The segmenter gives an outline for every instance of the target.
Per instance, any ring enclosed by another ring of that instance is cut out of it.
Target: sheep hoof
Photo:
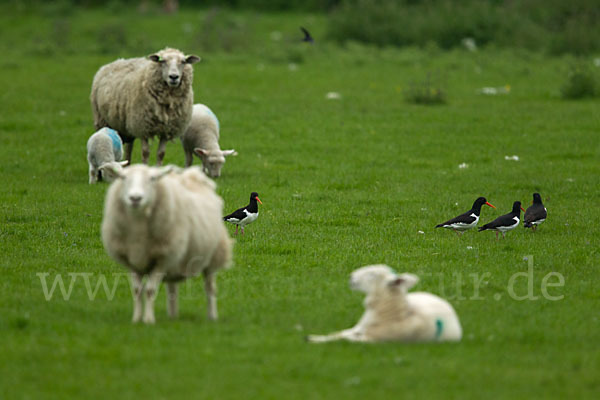
[[[152,315],[148,316],[145,316],[143,320],[144,323],[150,325],[156,324],[155,323],[155,317]]]

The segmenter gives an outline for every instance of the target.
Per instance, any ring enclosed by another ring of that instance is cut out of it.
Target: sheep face
[[[107,163],[102,164],[98,169],[101,171],[102,177],[106,182],[112,182],[120,176],[123,170],[123,168],[129,163],[126,159],[125,161],[119,161],[121,162],[114,161]]]
[[[238,155],[234,150],[208,150],[199,148],[195,148],[194,151],[196,155],[201,158],[203,167],[203,171],[209,176],[213,178],[218,178],[221,174],[221,170],[225,162],[225,157],[231,155]]]
[[[393,278],[395,274],[391,268],[385,265],[373,265],[362,267],[354,271],[351,275],[350,282],[350,286],[353,290],[357,290],[366,293],[374,292],[377,288],[383,287],[387,281]]]
[[[397,274],[388,266],[380,264],[362,267],[354,271],[351,275],[350,286],[353,290],[357,290],[368,294],[385,289],[392,290],[399,290],[406,292],[418,282],[418,276],[409,273]]]
[[[123,205],[129,210],[134,213],[141,212],[147,209],[150,205],[154,203],[156,195],[156,182],[165,176],[173,170],[172,166],[160,168],[149,167],[145,165],[135,165],[121,171],[110,165],[104,168],[107,169],[121,180],[121,185],[119,191],[119,197]]]
[[[190,71],[186,73],[191,74],[191,64],[198,62],[200,58],[194,55],[187,56],[175,49],[169,49],[167,48],[149,56],[148,59],[160,65],[162,77],[165,83],[171,88],[179,87],[182,81],[182,78],[187,69]]]

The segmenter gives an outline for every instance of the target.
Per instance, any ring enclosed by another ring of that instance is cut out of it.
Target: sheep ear
[[[418,283],[419,279],[416,275],[408,273],[405,273],[398,275],[388,282],[389,286],[398,287],[403,287],[406,291],[410,289]]]
[[[157,54],[152,54],[147,57],[147,58],[152,61],[155,62],[160,62],[162,61],[162,57]]]
[[[223,156],[227,156],[231,155],[236,156],[239,154],[233,149],[229,150],[223,150],[222,153]]]
[[[121,169],[121,167],[119,163],[109,162],[111,163],[106,163],[102,165],[98,168],[102,173],[105,178],[108,177],[112,177],[113,179],[120,178],[124,178],[124,175]]]
[[[159,169],[151,175],[150,180],[153,181],[157,181],[167,175],[175,169],[173,165],[168,165]]]
[[[194,152],[199,156],[208,156],[208,151],[204,149],[200,148],[194,148]]]
[[[198,62],[201,61],[201,58],[195,55],[190,55],[186,57],[185,62],[185,63],[189,64],[193,64]]]

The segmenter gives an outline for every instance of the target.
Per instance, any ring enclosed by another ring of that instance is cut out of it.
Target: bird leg
[[[535,232],[537,228],[537,225],[534,224],[532,227],[532,231]]]
[[[496,238],[497,242],[499,239],[498,235],[498,231],[496,231]]]
[[[238,229],[239,227],[237,224],[236,226],[235,235],[239,234],[238,233]]]

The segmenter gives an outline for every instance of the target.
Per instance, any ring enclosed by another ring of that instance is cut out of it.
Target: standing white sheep
[[[204,172],[211,177],[215,178],[220,176],[222,167],[225,162],[225,157],[231,155],[238,155],[234,150],[221,150],[219,145],[220,125],[216,115],[206,106],[202,104],[194,104],[193,109],[192,120],[190,125],[182,137],[181,140],[185,154],[185,167],[192,166],[194,153],[201,158]]]
[[[164,157],[167,141],[182,136],[191,121],[193,102],[193,70],[192,65],[201,59],[194,55],[185,56],[180,50],[166,48],[145,58],[119,59],[100,68],[94,78],[90,97],[94,119],[94,124],[96,129],[108,126],[118,131],[126,145],[125,152],[126,160],[130,162],[133,142],[137,137],[142,141],[142,161],[147,165],[150,152],[148,140],[156,136],[160,139],[157,151],[157,164],[161,165]]]
[[[360,342],[371,342],[396,340],[408,342],[421,341],[459,341],[462,336],[462,329],[458,318],[452,306],[445,300],[432,294],[424,292],[407,293],[418,281],[418,276],[409,273],[397,274],[389,267],[385,265],[373,265],[360,268],[354,271],[351,276],[350,284],[353,289],[361,291],[367,294],[364,303],[366,311],[356,325],[352,328],[326,335],[308,335],[307,340],[314,343],[320,343],[338,340],[344,340]]]
[[[117,132],[109,128],[103,128],[96,132],[88,139],[87,146],[87,158],[89,166],[89,184],[97,183],[98,179],[103,179],[109,183],[117,177],[109,172],[114,169],[120,171],[123,166],[127,165],[128,161],[121,161],[123,151],[123,147],[121,139]],[[101,171],[100,167],[105,166],[111,162],[114,168]]]
[[[115,260],[130,269],[134,298],[133,322],[138,322],[142,317],[142,296],[146,295],[142,322],[150,324],[155,322],[154,303],[161,280],[167,282],[168,296],[168,313],[173,318],[177,313],[177,282],[203,273],[208,309],[208,317],[213,320],[217,319],[216,290],[215,274],[219,270],[230,265],[232,244],[222,220],[222,199],[216,194],[214,182],[207,178],[197,166],[173,173],[175,167],[169,166],[163,168],[151,167],[139,164],[120,171],[112,171],[120,177],[110,186],[106,198],[102,228],[102,239],[107,253]],[[148,277],[144,288],[143,276]]]

